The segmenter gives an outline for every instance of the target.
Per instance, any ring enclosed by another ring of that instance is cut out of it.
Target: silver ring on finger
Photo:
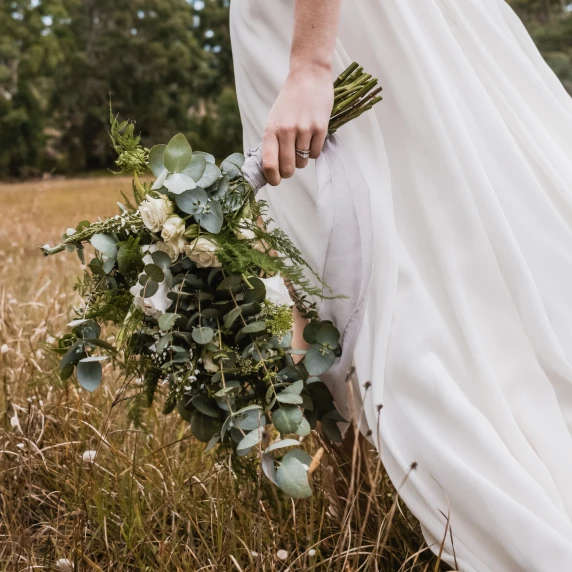
[[[304,159],[309,159],[310,155],[310,150],[300,150],[296,148],[295,151],[297,155]]]

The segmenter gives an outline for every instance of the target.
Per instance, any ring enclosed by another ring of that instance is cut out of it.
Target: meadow
[[[103,386],[92,395],[82,390],[73,379],[63,384],[58,377],[58,357],[49,348],[74,316],[72,308],[80,302],[72,287],[83,269],[74,253],[44,259],[38,247],[45,243],[56,244],[68,225],[116,212],[121,189],[130,193],[131,181],[125,178],[105,177],[90,179],[52,180],[0,186],[0,569],[12,571],[46,570],[145,571],[282,571],[313,570],[429,572],[445,569],[424,544],[417,521],[410,515],[385,474],[376,454],[362,442],[334,448],[314,432],[307,447],[312,454],[323,449],[320,465],[313,474],[314,497],[294,502],[261,478],[256,457],[238,464],[219,452],[202,453],[204,446],[191,438],[186,423],[176,414],[164,418],[157,407],[146,412],[142,427],[133,427],[120,396],[121,382],[107,364]]]

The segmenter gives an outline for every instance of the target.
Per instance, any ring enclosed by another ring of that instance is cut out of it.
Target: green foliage
[[[209,151],[224,155],[241,146],[240,122],[234,89],[228,23],[228,1],[218,0],[205,1],[203,9],[195,9],[193,2],[177,0],[44,0],[35,4],[25,0],[0,2],[0,178],[29,176],[51,171],[63,173],[112,168],[116,158],[109,142],[107,121],[110,95],[117,112],[124,116],[137,117],[141,122],[141,148],[118,160],[120,170],[134,170],[132,160],[139,155],[135,165],[141,165],[150,141],[167,139],[169,134],[180,131]]]

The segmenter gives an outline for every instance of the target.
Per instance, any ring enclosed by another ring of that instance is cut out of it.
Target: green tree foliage
[[[524,21],[545,58],[560,78],[568,91],[572,94],[572,0],[509,0],[510,3]]]
[[[114,153],[108,137],[109,98],[117,114],[135,119],[142,127],[142,143],[150,147],[154,141],[168,139],[173,132],[181,131],[207,151],[223,156],[241,146],[241,130],[234,88],[228,24],[228,0],[4,0],[0,5],[0,177],[13,177],[33,175],[52,170],[65,173],[81,170],[97,170],[111,166]]]
[[[228,21],[229,0],[0,0],[0,178],[26,177],[52,171],[63,173],[102,169],[112,166],[113,153],[107,133],[109,98],[122,118],[134,118],[142,127],[142,142],[146,147],[179,131],[202,148],[222,157],[241,147],[241,125],[235,96]],[[572,94],[572,0],[509,0],[531,32],[547,60]]]

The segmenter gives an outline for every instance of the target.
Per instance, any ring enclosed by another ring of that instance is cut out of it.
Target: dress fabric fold
[[[520,21],[505,0],[344,0],[335,55],[335,76],[354,60],[381,81],[384,101],[336,133],[339,167],[363,177],[371,218],[371,260],[358,331],[352,359],[356,369],[353,412],[368,426],[391,480],[399,486],[413,463],[417,463],[399,493],[421,523],[427,543],[437,552],[445,532],[445,514],[450,514],[457,568],[463,572],[571,571],[572,565],[572,100],[543,59]],[[260,142],[268,113],[288,73],[294,0],[231,0],[231,31],[237,90],[247,149]],[[276,223],[291,237],[315,270],[326,260],[337,261],[326,272],[345,274],[356,266],[347,250],[324,255],[324,216],[322,158],[275,188],[266,186],[261,192]],[[346,388],[338,371],[330,383],[343,401]],[[451,539],[446,540],[444,560],[454,565]],[[323,312],[341,312],[326,305]]]

